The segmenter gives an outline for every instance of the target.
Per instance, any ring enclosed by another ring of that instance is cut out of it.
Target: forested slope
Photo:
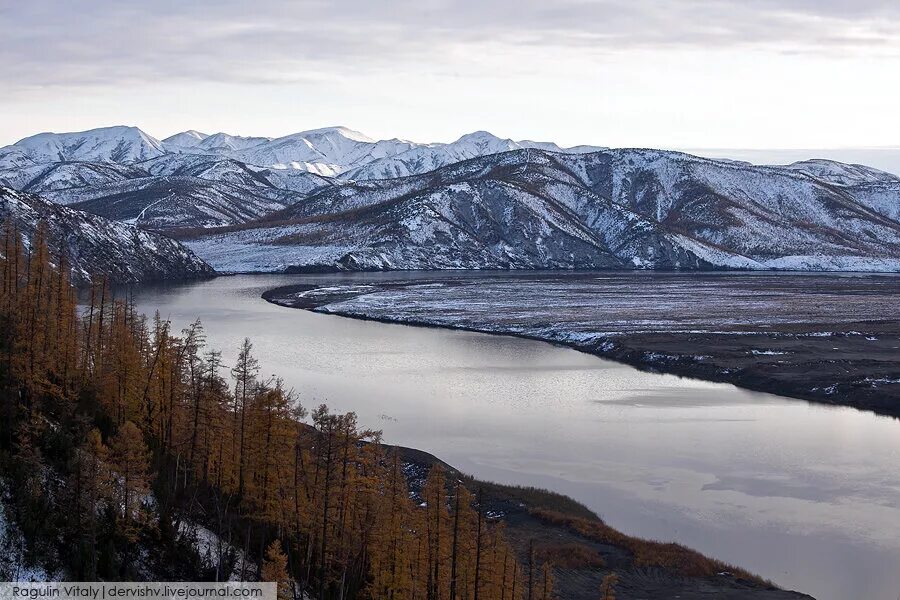
[[[282,598],[434,600],[586,600],[600,597],[601,584],[620,598],[666,598],[674,589],[680,597],[783,600],[803,597],[777,589],[743,571],[679,546],[632,538],[615,531],[574,502],[540,490],[516,489],[472,480],[420,452],[383,446],[378,432],[359,427],[354,414],[334,415],[323,405],[308,414],[278,380],[262,378],[249,340],[244,341],[236,364],[228,370],[217,351],[207,349],[199,321],[177,334],[159,315],[149,319],[112,293],[105,280],[95,277],[81,307],[64,257],[54,257],[40,235],[28,254],[15,229],[7,225],[0,262],[0,579],[76,580],[278,580]]]

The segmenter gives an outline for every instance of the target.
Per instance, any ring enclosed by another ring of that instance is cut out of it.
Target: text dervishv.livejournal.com
[[[14,600],[18,599],[35,600],[51,599],[58,600],[125,600],[130,599],[153,600],[189,600],[198,599],[221,600],[276,600],[276,584],[264,582],[232,582],[218,583],[196,582],[150,582],[128,583],[78,582],[56,582],[32,583],[0,582],[0,600]]]

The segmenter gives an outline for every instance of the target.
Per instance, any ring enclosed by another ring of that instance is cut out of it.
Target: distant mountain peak
[[[271,140],[273,138],[234,135],[223,132],[220,132],[207,136],[195,146],[199,149],[216,153],[223,152],[231,152],[243,150]]]
[[[35,134],[21,139],[14,144],[14,146],[27,146],[31,140],[65,137],[70,137],[74,138],[87,136],[106,137],[139,137],[159,143],[159,140],[148,134],[136,126],[122,125],[114,125],[95,128],[81,131],[69,132],[56,132],[48,131]]]
[[[484,130],[478,130],[463,135],[458,138],[455,143],[459,143],[469,141],[508,141]]]
[[[379,178],[424,172],[455,161],[527,147],[561,151],[555,144],[517,141],[501,138],[485,130],[468,133],[451,143],[418,143],[396,138],[379,140],[340,124],[297,132],[276,138],[264,137],[246,137],[220,132],[209,135],[193,129],[174,134],[160,141],[135,127],[117,126],[96,129],[83,132],[38,134],[0,150],[0,169],[63,161],[110,162],[125,165],[137,163],[167,155],[193,155],[225,157],[258,167],[304,171],[330,177],[352,172],[355,179]]]
[[[45,132],[24,138],[11,146],[20,150],[27,156],[36,162],[51,161],[104,161],[120,163],[136,162],[166,154],[161,142],[135,126],[120,125],[75,132],[63,133]]]
[[[283,137],[303,138],[312,137],[324,137],[334,135],[339,135],[352,141],[367,143],[374,143],[378,141],[358,131],[342,126],[329,126],[300,132]]]
[[[209,137],[209,135],[192,129],[172,135],[161,141],[165,144],[182,147],[192,147]]]
[[[857,184],[895,182],[900,181],[900,177],[875,168],[863,165],[838,162],[833,160],[817,158],[800,161],[789,164],[785,168],[820,179],[843,185],[853,185]]]

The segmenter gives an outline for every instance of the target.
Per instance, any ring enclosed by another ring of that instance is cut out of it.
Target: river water
[[[678,542],[760,574],[783,587],[808,593],[822,600],[895,600],[900,594],[900,421],[846,408],[828,407],[706,382],[644,372],[569,349],[523,339],[355,320],[276,306],[261,300],[260,294],[268,289],[317,279],[313,276],[256,275],[224,277],[205,282],[141,287],[134,292],[140,310],[172,319],[177,331],[199,317],[204,322],[210,347],[223,350],[225,360],[232,362],[242,339],[250,336],[264,373],[281,375],[308,408],[324,402],[337,411],[357,411],[362,426],[383,429],[385,442],[424,449],[477,478],[543,487],[575,497],[625,533]]]

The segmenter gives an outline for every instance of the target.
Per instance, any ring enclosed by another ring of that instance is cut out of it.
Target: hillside
[[[178,242],[162,235],[145,231],[133,226],[55,204],[36,196],[0,187],[0,221],[10,221],[23,236],[26,246],[32,246],[39,222],[46,225],[47,240],[52,254],[66,253],[76,281],[85,282],[99,274],[116,283],[133,283],[160,280],[186,279],[212,276],[215,272],[207,264]]]
[[[220,269],[243,271],[357,269],[561,268],[742,269],[891,270],[900,269],[900,224],[893,216],[900,193],[900,180],[846,184],[787,168],[759,167],[731,161],[715,161],[678,153],[650,150],[613,150],[582,154],[564,154],[528,149],[486,156],[457,163],[423,175],[386,180],[351,182],[323,190],[290,207],[244,226],[194,236],[186,243]]]

